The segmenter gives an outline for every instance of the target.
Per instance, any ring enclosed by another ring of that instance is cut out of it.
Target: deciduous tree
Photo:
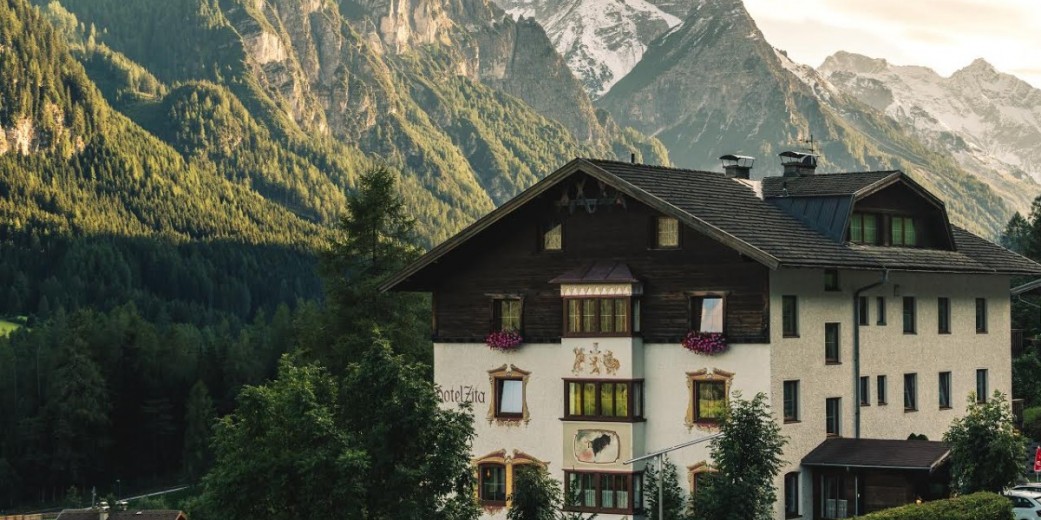
[[[966,494],[978,491],[1000,492],[1003,488],[1015,482],[1026,463],[1026,440],[1014,426],[1012,413],[1005,395],[997,390],[987,402],[979,403],[974,393],[970,394],[967,412],[963,417],[954,420],[942,439],[950,446],[951,471],[953,483],[959,493]]]

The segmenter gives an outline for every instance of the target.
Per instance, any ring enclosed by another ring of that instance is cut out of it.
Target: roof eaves
[[[447,240],[439,244],[381,284],[377,290],[384,292],[391,290],[424,268],[432,264],[451,251],[477,234],[544,192],[553,186],[562,179],[579,170],[580,165],[589,165],[588,161],[576,158],[536,183],[520,194],[471,224],[458,233]]]
[[[1010,293],[1015,296],[1030,292],[1039,288],[1041,288],[1041,278],[1029,282],[1010,289]]]
[[[905,175],[899,170],[893,170],[890,174],[875,182],[861,188],[857,190],[853,193],[854,201],[859,200],[878,192],[888,187],[896,182]]]
[[[673,217],[713,239],[718,241],[759,262],[771,269],[777,269],[781,264],[778,258],[729,233],[678,207],[659,197],[654,195],[597,165],[592,162],[581,160],[596,171],[583,171],[613,185],[622,192],[647,205]]]

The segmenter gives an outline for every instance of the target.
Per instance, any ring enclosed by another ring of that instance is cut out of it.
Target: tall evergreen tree
[[[86,353],[86,343],[78,338],[67,343],[58,356],[59,362],[50,382],[47,394],[48,402],[43,411],[51,444],[51,471],[56,474],[66,474],[70,483],[86,486],[89,482],[88,477],[99,472],[110,437],[108,412],[110,406],[104,379],[98,366]]]
[[[408,215],[397,187],[396,174],[384,167],[378,167],[362,175],[356,192],[348,196],[347,215],[340,220],[331,247],[324,255],[323,268],[326,280],[326,291],[331,310],[329,327],[334,338],[329,352],[315,353],[334,371],[362,355],[374,339],[372,331],[380,330],[397,352],[406,354],[410,360],[432,363],[432,355],[429,331],[427,299],[419,295],[379,291],[379,286],[389,277],[419,255],[414,219]]]
[[[561,504],[561,493],[560,484],[550,476],[546,468],[540,465],[523,465],[514,467],[513,486],[511,506],[507,514],[507,520],[557,520]]]
[[[677,520],[688,518],[687,506],[684,501],[682,492],[678,479],[676,466],[667,457],[663,460],[662,481],[662,513],[659,518],[659,510],[658,485],[659,473],[656,463],[649,462],[644,474],[645,511],[648,520],[658,520],[662,519]]]
[[[195,383],[190,391],[186,405],[183,459],[184,474],[193,483],[204,474],[211,464],[212,458],[211,441],[213,424],[216,419],[216,415],[211,397],[205,384],[200,380]]]

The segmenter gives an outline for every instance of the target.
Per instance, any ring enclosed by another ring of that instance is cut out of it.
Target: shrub
[[[988,492],[981,492],[950,499],[933,501],[920,504],[913,504],[872,513],[859,518],[866,520],[1009,520],[1013,519],[1011,502],[1004,496]]]

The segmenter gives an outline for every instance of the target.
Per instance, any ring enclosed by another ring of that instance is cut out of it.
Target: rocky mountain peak
[[[889,68],[889,63],[884,59],[876,58],[872,58],[860,54],[843,51],[838,51],[825,59],[819,69],[821,73],[827,75],[836,71],[842,71],[858,73],[879,73]]]

